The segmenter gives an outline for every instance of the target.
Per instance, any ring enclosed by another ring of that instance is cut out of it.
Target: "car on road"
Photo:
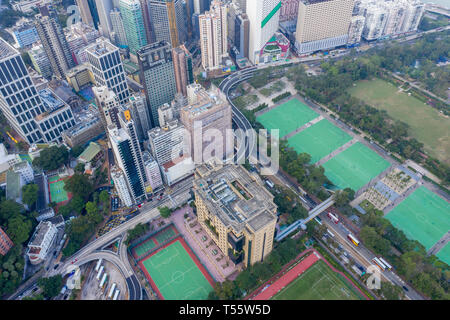
[[[32,290],[33,293],[37,291],[39,288],[38,287],[34,287]]]
[[[53,269],[56,270],[59,266],[59,264],[56,264]]]
[[[409,291],[409,290],[406,286],[402,286],[402,287],[405,291]]]
[[[78,259],[74,259],[71,263],[73,264],[78,261]]]

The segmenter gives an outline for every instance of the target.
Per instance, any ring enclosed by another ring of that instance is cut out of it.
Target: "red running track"
[[[292,269],[285,274],[284,275],[255,297],[251,300],[268,300],[289,284],[298,277],[320,259],[313,253],[312,253]]]

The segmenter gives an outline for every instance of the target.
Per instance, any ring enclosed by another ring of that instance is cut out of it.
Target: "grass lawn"
[[[271,299],[276,300],[361,300],[363,299],[353,286],[343,278],[328,267],[324,261],[320,260],[312,266]]]
[[[246,107],[255,103],[258,102],[259,98],[255,95],[243,95],[233,100],[233,102],[236,106],[237,108],[242,109],[246,108]]]
[[[406,123],[410,126],[410,135],[424,144],[424,148],[429,154],[446,163],[450,163],[450,119],[441,114],[430,106],[425,104],[416,98],[408,95],[403,92],[399,92],[397,87],[390,83],[380,79],[369,80],[371,81],[366,80],[357,82],[356,86],[349,89],[350,94],[364,101],[368,104],[380,110],[386,110],[389,115],[394,119],[400,120]]]
[[[269,86],[260,90],[260,93],[265,96],[268,97],[277,92],[281,92],[286,86],[286,84],[281,80],[279,80]]]

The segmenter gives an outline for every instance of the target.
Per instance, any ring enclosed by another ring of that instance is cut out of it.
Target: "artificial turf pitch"
[[[390,166],[390,163],[375,152],[361,143],[357,142],[322,165],[324,167],[326,176],[338,187],[344,189],[348,187],[358,192],[358,190]]]
[[[50,200],[52,202],[58,203],[63,202],[68,200],[68,196],[66,191],[64,189],[64,181],[60,180],[60,176],[57,176],[49,178]]]
[[[348,142],[353,138],[348,134],[325,119],[323,119],[310,127],[300,132],[288,139],[289,144],[296,152],[301,153],[305,152],[311,155],[311,163],[315,163],[324,157]]]
[[[450,243],[446,243],[448,244],[442,248],[436,255],[438,258],[447,264],[450,265]]]
[[[301,275],[293,281],[281,291],[271,298],[274,300],[362,300],[363,298],[348,282],[328,267],[324,261],[319,260]]]
[[[172,227],[169,227],[157,233],[148,239],[141,243],[135,246],[132,250],[133,254],[136,259],[140,259],[140,258],[145,256],[145,254],[149,252],[158,245],[163,244],[169,239],[179,233]]]
[[[257,117],[257,121],[261,123],[267,130],[278,129],[280,130],[279,137],[281,138],[301,127],[315,118],[319,117],[319,114],[314,111],[294,97],[293,99]]]
[[[139,264],[150,281],[155,290],[166,300],[202,300],[207,299],[209,292],[213,289],[212,285],[213,281],[203,268],[196,263],[188,252],[190,249],[182,244],[181,239],[176,240],[145,259],[140,261]],[[199,269],[202,268],[203,272]]]
[[[423,244],[428,251],[450,228],[450,204],[446,201],[422,185],[386,215],[386,218],[397,228],[403,231],[408,238],[416,240]]]

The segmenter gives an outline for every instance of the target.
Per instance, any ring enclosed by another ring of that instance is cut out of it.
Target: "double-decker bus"
[[[332,213],[331,211],[327,213],[327,216],[336,224],[340,223],[339,222],[339,219],[337,215]]]
[[[372,262],[380,268],[380,270],[384,271],[388,268],[376,257],[372,259]]]
[[[360,245],[359,244],[359,242],[350,232],[347,236],[348,239],[356,246]]]
[[[387,270],[391,270],[392,268],[392,267],[386,260],[381,257],[378,257],[379,260],[385,265]]]

